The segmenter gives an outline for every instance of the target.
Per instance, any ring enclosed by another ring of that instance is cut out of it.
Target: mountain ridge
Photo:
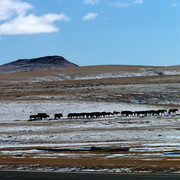
[[[60,56],[45,56],[43,57],[28,59],[21,59],[4,64],[0,66],[0,74],[7,73],[19,72],[32,71],[39,70],[54,69],[68,67],[77,67],[79,66],[65,59],[64,57]]]

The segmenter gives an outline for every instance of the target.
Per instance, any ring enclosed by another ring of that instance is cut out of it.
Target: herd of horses
[[[176,115],[178,110],[179,109],[170,109],[168,110],[162,109],[158,110],[154,110],[138,111],[125,111],[117,112],[119,111],[109,112],[99,112],[81,113],[69,113],[67,116],[68,119],[84,119],[103,118],[117,116],[128,117],[132,116],[137,117],[154,116],[171,115]],[[29,120],[35,120],[50,119],[50,117],[48,114],[44,113],[39,113],[36,115],[30,115]],[[61,119],[63,116],[62,112],[57,114],[54,114],[54,119]]]
[[[29,119],[32,120],[39,120],[46,119],[50,119],[50,116],[45,113],[39,113],[36,115],[30,115]],[[62,113],[58,113],[60,114],[55,114],[54,117],[54,119],[61,119],[63,117]]]

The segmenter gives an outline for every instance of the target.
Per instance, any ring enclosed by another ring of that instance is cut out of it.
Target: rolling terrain
[[[3,74],[0,75],[1,86],[0,93],[0,98],[6,100],[76,100],[106,102],[119,102],[151,104],[167,104],[178,105],[180,101],[180,66],[164,67],[127,66],[120,66],[96,66],[82,67],[64,68],[49,70],[35,71],[15,73]],[[158,71],[161,75],[157,74]]]
[[[65,171],[121,172],[128,173],[134,172],[153,173],[179,173],[180,130],[179,129],[180,121],[180,66],[161,67],[139,66],[105,65],[107,66],[66,67],[64,68],[0,74],[0,124],[1,128],[0,133],[0,168],[3,170],[14,170]],[[176,114],[165,114],[153,116],[129,116],[125,117],[120,114],[106,117],[70,119],[67,117],[69,113],[92,112],[135,111],[140,111],[166,109],[167,110],[175,108],[179,110]],[[106,148],[126,148],[130,149],[126,151],[110,152],[105,150],[100,152],[87,151],[93,147]],[[32,121],[28,121],[30,116],[39,113],[46,113],[50,115],[50,119]],[[57,120],[53,119],[55,113],[62,113],[64,118]],[[66,148],[66,152],[61,150]]]

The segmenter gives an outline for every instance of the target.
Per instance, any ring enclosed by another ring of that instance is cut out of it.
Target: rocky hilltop
[[[27,71],[41,70],[50,69],[54,69],[68,67],[75,67],[79,66],[73,63],[72,63],[64,58],[65,57],[59,56],[47,56],[43,57],[30,59],[20,59],[16,61],[11,62],[0,66],[0,71],[1,75],[3,73],[22,72]]]

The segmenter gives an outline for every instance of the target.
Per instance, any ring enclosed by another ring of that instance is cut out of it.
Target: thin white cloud
[[[6,20],[10,18],[15,15],[19,15],[26,14],[27,11],[33,8],[34,7],[30,4],[25,2],[23,2],[16,0],[0,0],[0,20]]]
[[[36,16],[33,14],[28,14],[28,11],[34,7],[31,4],[23,2],[19,0],[0,0],[0,21],[4,21],[3,22],[0,26],[0,35],[6,35],[27,34],[48,33],[60,31],[59,30],[54,24],[55,21],[70,21],[70,18],[64,14],[55,14],[51,13],[40,16]]]
[[[27,16],[19,16],[11,21],[8,22],[1,25],[0,26],[0,34],[12,35],[19,34],[32,34],[43,33],[47,33],[56,32],[60,30],[55,26],[52,24],[56,21],[69,21],[70,19],[66,15],[62,14],[56,15],[58,14],[47,14],[39,17],[35,16],[32,14],[31,14]]]
[[[175,3],[174,3],[170,6],[175,7],[178,5]]]
[[[145,2],[142,0],[136,0],[132,1],[126,2],[128,1],[124,2],[126,1],[118,1],[110,4],[111,6],[120,7],[127,7],[137,5],[143,4]]]
[[[143,0],[135,0],[134,3],[137,4],[143,4]]]
[[[88,20],[92,20],[95,19],[98,15],[98,13],[88,13],[81,19],[84,21]]]
[[[84,4],[93,5],[98,4],[100,0],[84,0],[83,2]]]

